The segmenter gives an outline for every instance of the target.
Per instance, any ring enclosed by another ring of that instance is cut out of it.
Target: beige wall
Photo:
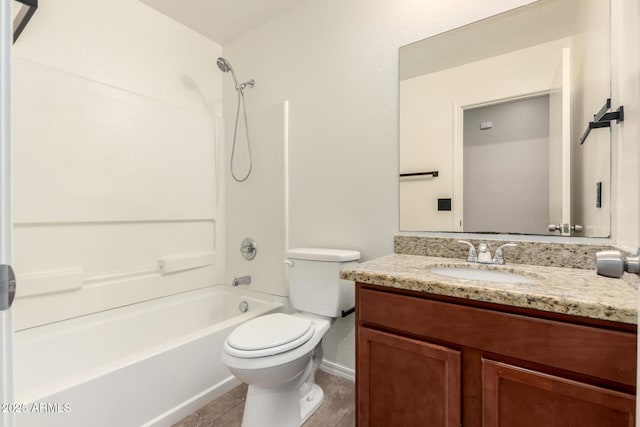
[[[392,252],[392,234],[398,231],[398,47],[530,2],[502,0],[483,2],[460,0],[443,2],[364,0],[348,2],[329,0],[324,2],[304,1],[291,11],[225,45],[224,52],[237,69],[259,82],[248,98],[249,110],[258,110],[289,100],[289,230],[291,246],[343,247],[361,250],[365,260]],[[613,150],[625,149],[632,155],[619,158],[620,168],[612,173],[620,176],[613,191],[628,198],[612,205],[612,215],[616,224],[612,239],[631,247],[637,246],[640,236],[639,228],[637,167],[639,159],[636,137],[614,146]],[[325,359],[348,368],[354,367],[353,320],[349,317],[334,324],[325,340]],[[638,26],[624,25],[624,43],[612,43],[626,55],[625,64],[635,65],[635,69],[619,69],[632,90],[626,93],[627,105],[637,104],[637,64],[628,52],[638,57],[636,38],[628,37]],[[233,88],[225,87],[225,118],[234,115]],[[636,1],[614,1],[618,8],[637,8]],[[637,132],[629,130],[629,122],[625,122],[624,132]],[[629,21],[628,10],[619,15]]]
[[[259,111],[288,100],[288,214],[289,247],[317,247],[361,250],[363,261],[393,252],[393,233],[398,231],[398,50],[401,46],[526,3],[520,0],[497,0],[489,3],[461,0],[442,2],[369,0],[343,1],[337,0],[306,1],[285,14],[223,46],[223,54],[240,74],[239,79],[254,78],[257,84],[246,96],[249,112]],[[335,322],[324,340],[325,360],[348,370],[355,367],[353,316]],[[232,85],[224,84],[225,119],[235,117],[235,94]],[[282,238],[274,229],[266,234],[274,241]],[[261,195],[255,192],[245,196],[259,199]],[[279,274],[274,274],[268,280],[279,280]],[[236,247],[237,243],[228,242],[230,247]]]
[[[616,24],[612,26],[612,101],[615,107],[625,105],[625,121],[621,124],[612,126],[612,216],[614,241],[621,247],[635,253],[640,245],[640,209],[639,202],[640,180],[640,119],[640,44],[636,42],[640,37],[640,6],[638,0],[613,0],[612,5],[612,19]]]
[[[602,7],[602,0],[581,0],[577,19],[577,32],[573,39],[572,54],[572,137],[573,141],[572,152],[572,223],[584,226],[584,235],[595,237],[609,237],[611,225],[611,134],[608,129],[597,129],[592,131],[587,140],[582,146],[578,146],[578,140],[585,130],[588,122],[593,120],[593,116],[604,104],[606,99],[611,97],[610,72],[610,63],[606,59],[611,57],[610,47],[612,26],[609,22],[610,12],[608,8]],[[596,182],[602,182],[602,208],[596,208]]]
[[[612,179],[614,186],[612,197],[612,217],[617,244],[633,253],[640,245],[640,147],[638,143],[640,139],[640,61],[640,44],[636,41],[640,40],[640,2],[636,0],[622,1],[612,1],[612,20],[617,23],[612,28],[612,97],[615,105],[624,105],[626,118],[623,124],[612,126]],[[640,412],[640,399],[636,404],[636,413]],[[638,365],[638,373],[640,382],[640,359]],[[636,426],[640,425],[640,421],[636,421]],[[640,306],[640,295],[638,302]]]
[[[40,3],[37,13],[14,46],[13,92],[15,263],[20,284],[14,309],[15,329],[23,328],[208,285],[223,280],[224,267],[223,248],[216,253],[224,225],[219,202],[222,190],[218,181],[215,110],[221,101],[221,77],[214,65],[220,46],[136,1],[60,0]],[[204,255],[201,268],[164,276],[157,267],[160,257]]]

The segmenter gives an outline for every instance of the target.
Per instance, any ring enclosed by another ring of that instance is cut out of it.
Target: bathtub
[[[283,311],[284,299],[241,289],[218,285],[17,332],[15,338],[15,365],[16,405],[16,427],[58,427],[169,426],[230,389],[239,384],[220,360],[223,342],[232,329],[249,319],[270,312]],[[242,301],[248,302],[249,310],[242,314],[239,308]]]

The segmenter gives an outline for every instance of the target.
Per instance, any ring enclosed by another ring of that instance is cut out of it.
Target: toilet
[[[355,299],[353,282],[339,279],[339,269],[357,262],[360,257],[359,251],[331,249],[301,248],[287,251],[289,296],[292,307],[298,311],[293,314],[275,313],[258,317],[239,326],[227,336],[222,354],[222,361],[238,379],[249,385],[246,397],[242,427],[300,427],[321,404],[324,396],[322,389],[315,382],[315,373],[323,358],[322,338],[335,319],[355,305]]]

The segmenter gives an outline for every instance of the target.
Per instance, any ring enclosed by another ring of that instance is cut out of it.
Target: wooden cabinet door
[[[367,328],[362,326],[358,331],[358,344],[357,361],[358,427],[420,426],[439,427],[459,427],[461,414],[460,379],[460,352],[444,347]]]
[[[489,427],[635,427],[635,396],[505,364],[483,359],[482,365],[483,377],[483,427]]]

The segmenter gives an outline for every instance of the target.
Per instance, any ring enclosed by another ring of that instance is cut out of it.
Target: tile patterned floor
[[[355,384],[343,378],[328,374],[319,370],[316,375],[316,382],[324,391],[325,397],[321,406],[313,416],[305,423],[303,427],[355,427]],[[243,384],[216,399],[174,425],[173,427],[239,427],[241,423],[247,386]]]

